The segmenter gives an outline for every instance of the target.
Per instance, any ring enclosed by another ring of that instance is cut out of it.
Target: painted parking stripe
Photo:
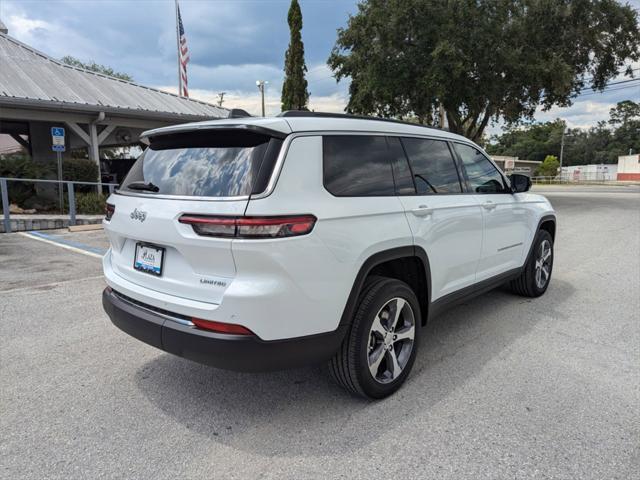
[[[72,251],[96,258],[102,258],[107,250],[102,248],[87,245],[77,242],[65,239],[59,236],[44,233],[37,231],[33,231],[29,232],[18,232],[19,234],[29,238],[51,244]]]

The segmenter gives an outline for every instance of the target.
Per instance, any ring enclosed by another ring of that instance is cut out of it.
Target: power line
[[[639,83],[635,83],[631,85],[627,85],[619,86],[613,88],[605,89],[601,91],[595,91],[582,93],[578,95],[577,96],[577,97],[581,97],[599,94],[603,94],[616,91],[625,90],[631,88],[640,88],[640,81]]]
[[[640,78],[630,78],[632,79],[628,79],[609,83],[604,86],[604,89],[611,86],[629,83],[638,81]],[[584,87],[579,91],[583,92],[581,91],[593,90],[592,87]]]
[[[329,76],[321,77],[309,80],[307,80],[307,83],[310,84],[331,79],[331,80],[335,80],[335,76],[330,75]],[[624,83],[632,82],[640,79],[640,78],[630,78],[632,79],[623,80],[610,83],[606,84],[605,87],[616,85]],[[592,87],[586,86],[587,87],[582,87],[580,91],[586,91],[592,89]],[[624,74],[628,72],[626,70],[616,72],[619,74]],[[640,68],[636,68],[631,70],[632,72],[640,71]],[[593,80],[593,76],[592,78],[585,79],[586,82]],[[320,67],[316,67],[309,72],[316,70]]]
[[[617,71],[617,74],[620,75],[626,74],[628,73],[628,69],[624,69],[622,70]],[[630,71],[630,72],[634,73],[632,72],[640,71],[640,67],[636,68],[632,68]],[[591,81],[595,78],[592,76],[588,78],[583,79],[586,81]]]

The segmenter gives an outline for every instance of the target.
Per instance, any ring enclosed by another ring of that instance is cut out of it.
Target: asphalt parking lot
[[[496,479],[545,478],[640,479],[640,187],[550,187],[544,189],[559,214],[553,279],[545,297],[529,300],[498,290],[463,304],[429,324],[412,375],[403,389],[389,399],[373,403],[353,398],[331,382],[322,367],[264,374],[241,374],[212,369],[163,353],[127,336],[112,325],[102,310],[100,293],[104,287],[100,259],[18,234],[0,235],[0,477],[7,479],[62,478],[147,478],[294,479],[373,478]],[[107,247],[103,232],[55,233],[69,244],[89,245],[96,253]]]

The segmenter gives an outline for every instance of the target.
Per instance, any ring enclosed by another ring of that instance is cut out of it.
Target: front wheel
[[[510,283],[511,290],[518,294],[529,297],[538,297],[545,293],[550,281],[551,277],[554,256],[553,247],[553,239],[549,233],[544,230],[539,230],[535,238],[532,252],[520,276]]]
[[[346,336],[340,349],[329,364],[329,369],[336,382],[353,393],[364,397],[377,399],[385,397],[396,391],[406,379],[414,362],[418,344],[418,330],[420,323],[420,308],[414,292],[408,285],[401,281],[384,277],[373,277],[367,283],[358,300],[358,304],[349,333]]]

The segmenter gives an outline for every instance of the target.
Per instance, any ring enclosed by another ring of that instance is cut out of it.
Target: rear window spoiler
[[[225,131],[238,133],[243,131],[267,136],[280,139],[286,138],[288,134],[281,131],[257,125],[247,124],[220,124],[216,125],[206,124],[192,124],[190,125],[179,125],[146,131],[140,136],[140,141],[146,145],[151,144],[151,139],[167,135],[184,134],[209,130],[218,132]]]

